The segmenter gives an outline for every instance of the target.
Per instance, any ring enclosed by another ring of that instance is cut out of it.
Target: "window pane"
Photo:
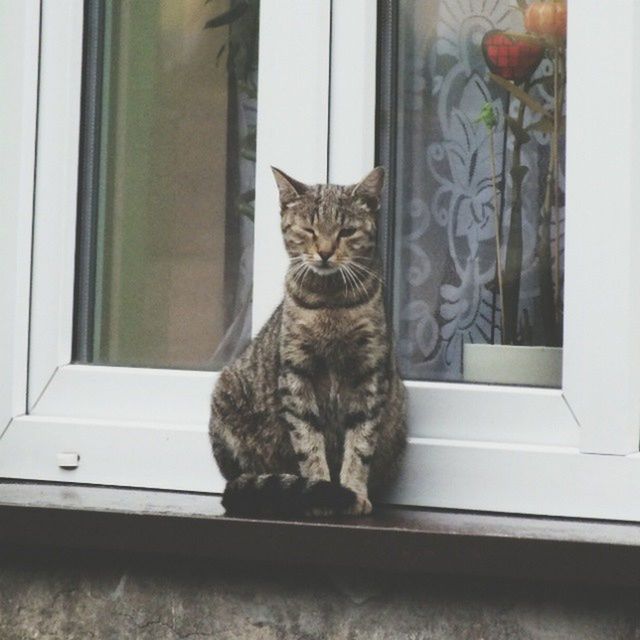
[[[480,1],[465,0],[381,2],[382,39],[379,108],[379,146],[382,161],[390,168],[391,185],[387,207],[391,256],[388,278],[392,285],[394,317],[402,374],[408,378],[560,386],[563,302],[564,171],[566,2]]]
[[[81,184],[78,275],[76,303],[76,360],[101,364],[205,369],[217,369],[245,345],[250,333],[257,69],[258,3],[233,0],[115,0],[87,3],[87,32]]]

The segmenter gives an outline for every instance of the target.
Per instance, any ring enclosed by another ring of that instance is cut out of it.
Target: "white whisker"
[[[345,288],[345,291],[347,288],[347,283],[346,278],[344,274],[344,272],[341,266],[338,268],[338,272],[339,272],[344,284]]]
[[[351,267],[358,269],[364,272],[365,274],[369,275],[377,280],[382,284],[383,281],[379,274],[367,267],[354,261],[353,260],[350,264]]]
[[[358,289],[363,293],[364,297],[367,297],[367,291],[363,284],[362,280],[354,270],[352,269],[350,264],[344,264],[346,272],[351,274]]]
[[[356,293],[356,292],[353,279],[353,275],[343,266],[341,270],[343,270],[345,275],[348,282],[348,292],[349,294],[349,290],[355,297]]]
[[[306,263],[302,262],[296,266],[290,273],[291,281],[297,286],[299,286],[300,282],[305,271]]]
[[[298,286],[302,287],[303,284],[306,277],[311,270],[311,266],[307,263],[303,264],[302,274],[298,283]]]

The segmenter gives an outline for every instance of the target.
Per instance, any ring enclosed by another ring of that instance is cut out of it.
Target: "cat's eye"
[[[317,237],[315,230],[309,227],[304,227],[303,230],[304,231],[309,234],[311,234],[314,238]]]
[[[341,229],[338,235],[339,238],[344,238],[352,236],[356,233],[357,229],[355,228],[344,228],[342,229]]]

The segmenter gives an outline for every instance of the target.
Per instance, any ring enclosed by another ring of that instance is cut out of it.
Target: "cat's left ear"
[[[353,198],[361,198],[368,204],[373,206],[373,208],[377,208],[384,182],[385,169],[379,165],[370,172],[358,183],[353,187],[352,194]]]
[[[292,178],[282,171],[272,166],[271,168],[278,188],[280,199],[280,203],[283,208],[288,204],[296,199],[307,191],[308,186]]]

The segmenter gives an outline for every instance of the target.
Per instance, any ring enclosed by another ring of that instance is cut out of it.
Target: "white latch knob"
[[[58,466],[63,469],[76,469],[79,465],[80,455],[76,452],[59,452],[57,455]]]

